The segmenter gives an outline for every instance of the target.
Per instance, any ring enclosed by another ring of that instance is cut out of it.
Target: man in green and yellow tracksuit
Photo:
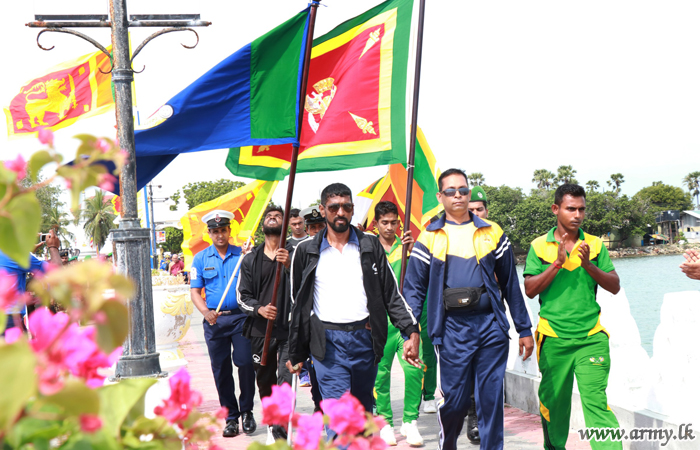
[[[404,342],[401,332],[388,321],[387,340],[382,358],[379,363],[375,383],[375,390],[377,413],[387,421],[387,425],[380,431],[380,437],[389,445],[397,445],[394,433],[390,393],[391,370],[395,355],[397,355],[405,376],[405,381],[403,421],[400,431],[410,446],[423,446],[423,439],[418,430],[417,423],[423,388],[423,370],[413,366],[402,359]],[[375,207],[375,219],[377,223],[378,237],[387,255],[387,259],[395,275],[399,277],[401,266],[402,249],[403,245],[412,246],[414,241],[409,230],[404,234],[402,241],[396,234],[400,225],[397,206],[393,203],[388,201],[381,201]]]
[[[531,299],[539,294],[541,307],[536,336],[539,366],[542,376],[539,393],[545,449],[552,450],[564,449],[568,437],[574,374],[577,380],[587,428],[620,428],[617,420],[607,403],[606,390],[610,368],[609,336],[599,321],[601,310],[596,300],[598,286],[614,294],[620,291],[620,282],[606,248],[600,238],[585,233],[579,228],[585,216],[585,191],[580,185],[564,184],[557,189],[552,210],[557,218],[557,226],[532,242],[524,271],[526,293]],[[621,442],[591,440],[592,449],[622,449]]]

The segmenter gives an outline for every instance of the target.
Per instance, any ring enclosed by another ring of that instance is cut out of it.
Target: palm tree
[[[683,182],[687,187],[692,196],[695,196],[697,206],[700,210],[700,171],[690,172],[683,180]]]
[[[70,247],[70,240],[74,239],[74,236],[72,232],[68,231],[66,227],[70,224],[71,220],[66,212],[62,211],[56,206],[47,212],[45,219],[45,224],[46,230],[53,228],[65,247]]]
[[[484,184],[485,180],[483,174],[479,172],[474,172],[476,173],[472,173],[467,176],[469,184],[472,186],[479,186]]]
[[[538,169],[533,173],[533,177],[532,182],[537,184],[538,189],[549,189],[555,176],[553,173],[545,169]]]
[[[624,184],[624,176],[620,173],[614,173],[616,174],[611,174],[611,179],[607,181],[608,186],[612,188],[612,189],[615,194],[619,194],[621,187],[620,187],[623,182]]]
[[[99,249],[103,247],[109,234],[110,230],[116,227],[114,223],[116,215],[112,213],[113,207],[110,202],[105,202],[103,192],[98,190],[93,197],[85,200],[85,207],[82,213],[85,220],[84,229],[87,236],[92,239],[99,256]]]
[[[600,186],[598,182],[594,180],[591,180],[586,183],[590,193],[591,192],[597,191],[597,190]]]
[[[557,175],[554,179],[554,183],[559,185],[564,184],[577,184],[578,182],[574,177],[577,172],[571,165],[563,165],[558,167],[557,171]]]

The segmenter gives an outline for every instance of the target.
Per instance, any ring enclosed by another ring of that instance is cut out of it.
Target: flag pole
[[[311,53],[317,8],[321,0],[313,0],[310,4],[309,23],[306,38],[306,45],[302,69],[302,77],[299,95],[299,108],[297,132],[297,137],[301,140],[302,119],[305,102],[306,89],[308,81]],[[285,248],[286,244],[286,231],[288,227],[290,216],[290,211],[294,186],[299,149],[299,144],[293,146],[288,182],[288,187],[284,211],[284,215],[280,240],[279,249]],[[267,364],[267,358],[275,320],[268,320],[266,330],[261,363],[262,367]],[[282,263],[278,262],[276,266],[276,273],[270,305],[276,307],[279,288],[281,280],[281,274],[284,269]]]
[[[424,24],[425,6],[425,0],[420,0],[419,10],[415,66],[413,98],[408,160],[407,165],[407,181],[404,220],[404,232],[410,230],[412,206],[413,183],[414,175],[415,152],[417,133],[417,126],[420,80],[422,53]],[[408,250],[408,246],[403,246],[402,251],[400,278],[400,291],[403,291],[403,286],[407,262]]]

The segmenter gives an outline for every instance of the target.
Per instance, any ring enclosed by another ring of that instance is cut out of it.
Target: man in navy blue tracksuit
[[[408,362],[419,366],[418,349],[420,339],[417,322],[403,297],[399,294],[397,284],[383,248],[376,236],[364,234],[350,224],[354,206],[349,188],[341,183],[333,183],[322,191],[320,208],[328,227],[311,239],[301,242],[297,247],[292,259],[291,280],[293,306],[289,338],[290,370],[297,372],[311,353],[322,397],[326,399],[336,399],[349,391],[371,412],[374,381],[387,339],[387,314],[395,326],[409,337],[404,346],[404,356]]]
[[[531,355],[534,345],[531,333],[531,324],[518,282],[513,255],[509,240],[498,225],[470,213],[468,207],[470,192],[464,171],[452,168],[442,173],[438,181],[440,192],[436,195],[445,208],[445,215],[429,225],[420,236],[412,251],[404,284],[404,295],[417,318],[422,313],[427,314],[428,332],[435,349],[438,362],[439,384],[443,397],[438,407],[438,416],[440,425],[439,448],[443,450],[454,450],[470,404],[471,380],[475,379],[475,396],[481,441],[481,449],[503,449],[503,384],[508,352],[508,323],[499,289],[508,303],[516,329],[520,335],[520,354],[526,359]],[[426,312],[421,311],[427,294]]]

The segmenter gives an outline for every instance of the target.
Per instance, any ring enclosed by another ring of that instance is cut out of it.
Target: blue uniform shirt
[[[191,288],[204,288],[206,296],[206,304],[209,309],[216,309],[227,286],[229,279],[237,265],[238,261],[241,256],[241,248],[229,244],[225,258],[223,261],[213,244],[209,247],[195,255],[192,264],[190,274],[190,284]],[[236,289],[238,274],[237,272],[221,308],[221,311],[234,310],[238,310],[238,305],[236,295]]]
[[[16,262],[0,251],[0,270],[7,272],[16,278],[16,290],[21,294],[26,292],[26,278],[27,274],[38,271],[41,272],[45,272],[45,267],[46,263],[38,259],[33,255],[29,254],[29,268],[20,267]],[[13,307],[7,309],[5,313],[24,313],[25,309],[23,304],[21,308]]]

